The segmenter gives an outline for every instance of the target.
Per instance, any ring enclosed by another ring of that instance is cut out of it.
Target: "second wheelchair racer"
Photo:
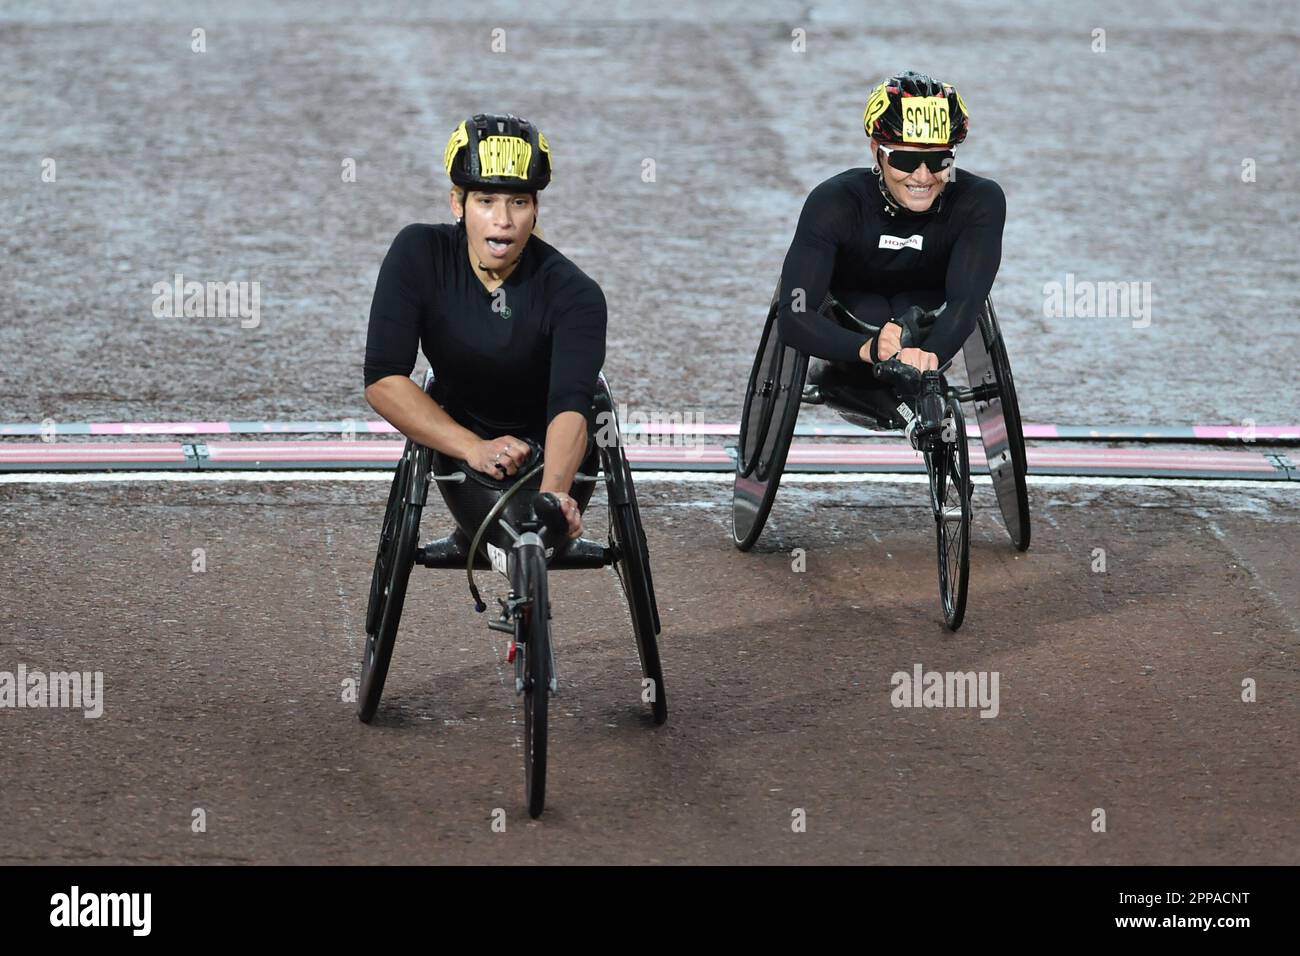
[[[539,193],[551,180],[551,154],[546,137],[530,123],[515,116],[479,114],[458,126],[445,149],[444,163],[453,184],[449,201],[456,224],[410,224],[397,233],[380,269],[369,319],[364,372],[366,398],[372,408],[410,439],[467,463],[472,469],[499,479],[515,474],[528,458],[527,437],[545,448],[541,490],[559,498],[573,539],[582,534],[581,506],[570,493],[574,477],[588,452],[593,398],[605,351],[607,308],[600,286],[536,233]],[[409,378],[421,347],[435,375],[434,398]]]
[[[974,329],[999,267],[1006,200],[998,183],[954,166],[956,146],[965,141],[970,117],[963,99],[953,86],[911,71],[888,78],[871,93],[863,117],[876,166],[845,170],[817,186],[807,198],[783,266],[779,302],[779,328],[784,343],[833,364],[813,362],[808,376],[812,385],[842,376],[866,383],[868,363],[894,358],[921,371],[935,369],[952,359]],[[928,312],[943,307],[923,345],[900,350],[902,326],[888,322],[915,307]],[[882,327],[876,343],[866,332],[842,325],[818,311],[828,290],[864,324]]]

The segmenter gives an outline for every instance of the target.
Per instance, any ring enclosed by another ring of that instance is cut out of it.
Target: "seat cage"
[[[503,493],[515,483],[516,477],[499,480],[475,471],[462,462],[435,451],[432,456],[432,471],[427,480],[436,483],[456,525],[450,533],[417,549],[415,563],[424,567],[462,570],[467,566],[472,535]],[[613,565],[618,558],[615,550],[591,539],[579,539],[561,542],[548,551],[548,568],[552,570],[592,569]],[[516,528],[531,512],[531,495],[525,486],[508,504],[489,529],[474,559],[474,570],[494,570],[487,547],[497,547],[508,553],[511,543],[510,535],[500,524],[504,521]],[[606,453],[594,440],[580,472],[575,476],[572,496],[585,509],[597,484],[611,482],[605,464]],[[593,403],[596,423],[592,438],[601,424],[601,413],[615,415],[607,380],[600,374]],[[423,386],[425,392],[432,395],[434,376],[431,368],[426,374]]]

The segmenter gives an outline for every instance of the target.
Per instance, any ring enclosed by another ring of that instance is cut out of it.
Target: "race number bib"
[[[889,105],[889,98],[886,83],[881,83],[873,92],[864,111],[864,127],[870,134],[874,125],[887,110]]]

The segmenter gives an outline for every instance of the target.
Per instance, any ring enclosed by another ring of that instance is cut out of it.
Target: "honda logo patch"
[[[908,247],[920,250],[922,249],[923,237],[919,234],[914,234],[906,239],[882,234],[879,241],[879,248],[896,250]]]

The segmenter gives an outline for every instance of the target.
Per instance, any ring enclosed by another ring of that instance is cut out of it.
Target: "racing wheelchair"
[[[522,696],[524,711],[525,794],[530,816],[537,818],[545,807],[548,700],[558,689],[547,576],[550,571],[613,566],[627,602],[643,675],[642,700],[649,703],[655,725],[667,721],[667,705],[657,638],[661,629],[646,543],[630,467],[621,441],[592,441],[570,494],[584,510],[598,483],[605,483],[608,497],[608,543],[567,538],[567,523],[554,496],[539,493],[543,450],[530,440],[530,457],[514,476],[499,480],[408,439],[391,485],[371,581],[358,705],[359,720],[369,724],[377,710],[389,668],[412,567],[465,569],[476,612],[487,610],[474,579],[474,570],[494,570],[509,581],[508,597],[498,599],[499,613],[487,626],[511,636],[507,658],[514,666],[516,694]],[[419,546],[419,527],[430,484],[436,483],[455,523],[451,534]],[[593,409],[602,434],[620,435],[612,396],[603,375],[599,376]],[[430,370],[423,386],[433,396],[433,376]]]
[[[826,374],[818,384],[806,386],[809,357],[781,342],[777,322],[779,289],[772,301],[747,385],[736,452],[733,498],[733,539],[739,550],[748,551],[759,537],[771,509],[785,465],[801,403],[827,405],[848,422],[873,431],[903,431],[924,461],[937,542],[940,596],[946,628],[956,631],[964,619],[969,571],[971,501],[973,494],[963,403],[973,403],[999,509],[1013,545],[1022,552],[1029,547],[1030,529],[1023,430],[1009,361],[991,298],[987,298],[976,328],[962,347],[969,381],[965,387],[950,386],[940,370],[921,373],[895,359],[862,368],[855,374]],[[914,307],[900,320],[904,348],[922,345],[936,314]],[[871,336],[881,329],[858,319],[831,293],[819,309],[826,318]]]

